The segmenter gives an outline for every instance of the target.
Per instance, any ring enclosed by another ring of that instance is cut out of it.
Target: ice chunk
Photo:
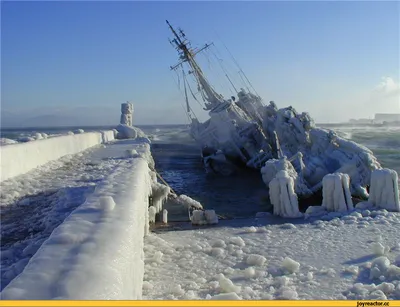
[[[248,256],[246,262],[247,264],[257,266],[261,266],[265,263],[266,259],[265,257],[257,254],[252,254]]]
[[[219,274],[218,277],[219,284],[222,291],[228,293],[233,292],[237,293],[240,292],[241,287],[239,286],[235,286],[231,280],[227,278],[222,274]]]
[[[232,237],[228,240],[232,243],[240,247],[244,247],[245,245],[245,244],[244,240],[240,237]]]
[[[271,202],[274,207],[274,214],[284,217],[293,218],[297,218],[302,216],[302,214],[299,210],[298,205],[298,201],[297,196],[294,191],[294,182],[292,177],[290,177],[286,171],[280,171],[277,175],[269,184],[270,194],[270,198]]]
[[[371,179],[371,184],[370,193],[369,197],[368,202],[376,206],[392,211],[400,212],[399,194],[398,183],[398,175],[396,171],[389,169],[380,169],[372,172]]]
[[[287,272],[291,274],[299,271],[300,265],[301,264],[288,257],[286,257],[282,262],[282,266]]]
[[[84,133],[84,130],[82,129],[76,129],[75,131],[74,129],[74,134],[80,134]]]
[[[381,256],[383,256],[388,250],[388,248],[387,248],[379,242],[375,242],[372,246],[372,250],[374,255]]]
[[[382,256],[373,260],[372,265],[371,263],[370,279],[376,279],[380,277],[380,276],[384,276],[390,265],[390,262],[388,258],[384,256]]]
[[[244,272],[244,276],[249,279],[254,277],[255,275],[255,269],[253,267],[249,267],[245,269]]]
[[[323,179],[323,202],[322,206],[326,208],[328,211],[332,211],[343,212],[351,210],[354,208],[349,187],[350,181],[348,174],[336,173],[326,175]]]
[[[109,212],[113,210],[114,210],[115,206],[116,205],[114,200],[113,197],[109,196],[104,196],[99,198],[100,208],[105,212]]]

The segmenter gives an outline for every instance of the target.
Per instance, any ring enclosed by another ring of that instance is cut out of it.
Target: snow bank
[[[97,185],[95,192],[88,197],[85,203],[76,209],[51,235],[32,258],[21,274],[11,281],[1,294],[1,299],[38,299],[45,300],[49,299],[100,300],[124,300],[141,299],[144,270],[144,237],[149,219],[148,212],[149,198],[152,192],[153,179],[149,167],[149,160],[150,146],[146,144],[138,144],[135,148],[141,157],[129,158],[121,166],[114,169],[112,173]]]
[[[287,171],[280,171],[273,180],[269,183],[269,187],[270,199],[272,204],[274,208],[274,214],[284,217],[293,218],[301,217],[303,215],[299,210],[298,205],[298,201],[297,196],[294,191],[294,179],[289,175]]]
[[[114,135],[113,131],[103,131],[101,132],[93,132],[74,135],[69,135],[37,140],[33,142],[30,142],[5,146],[0,146],[0,171],[1,177],[0,182],[10,178],[27,172],[50,161],[58,159],[66,155],[75,154],[96,145],[114,140]]]
[[[343,212],[352,210],[354,208],[353,203],[351,198],[350,187],[350,179],[348,175],[339,173],[325,175],[322,182],[323,184],[323,202],[322,206],[326,208],[329,211]]]
[[[398,175],[396,171],[389,169],[380,169],[372,172],[371,179],[371,188],[369,197],[368,202],[374,205],[384,209],[400,212],[399,194],[398,183]]]

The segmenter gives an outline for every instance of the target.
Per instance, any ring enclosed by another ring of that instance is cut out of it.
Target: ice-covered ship
[[[170,69],[182,72],[187,114],[190,120],[190,134],[199,145],[201,149],[203,162],[207,171],[229,175],[243,165],[251,168],[260,169],[264,182],[268,185],[280,170],[285,170],[294,180],[296,193],[301,196],[308,196],[321,189],[323,177],[330,173],[341,172],[349,175],[351,184],[351,191],[354,196],[367,197],[367,186],[369,185],[372,171],[381,167],[371,151],[365,147],[349,140],[342,138],[333,131],[316,127],[311,117],[305,112],[299,113],[292,107],[278,109],[273,100],[266,106],[259,95],[243,89],[237,90],[237,97],[226,99],[212,87],[196,60],[196,55],[212,45],[208,44],[199,49],[190,48],[190,43],[182,29],[176,30],[166,21],[175,38],[170,41],[178,51],[180,62]],[[189,103],[188,88],[193,98],[197,100],[191,89],[186,75],[193,75],[204,104],[204,110],[208,111],[209,119],[202,123],[196,117]],[[229,77],[226,73],[226,77],[236,90]]]

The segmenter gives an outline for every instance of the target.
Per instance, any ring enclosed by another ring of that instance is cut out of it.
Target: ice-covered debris
[[[218,222],[218,217],[215,212],[214,210],[204,210],[206,211],[200,210],[194,210],[192,214],[191,221],[193,225],[203,225],[210,224],[210,225],[219,223]]]
[[[368,202],[378,207],[386,209],[392,211],[400,212],[399,192],[398,185],[398,175],[396,171],[389,169],[380,169],[372,172],[371,179],[370,195],[369,196]]]
[[[348,174],[337,173],[325,175],[323,181],[323,202],[322,206],[326,208],[329,211],[343,212],[351,210],[354,208],[349,187],[350,181]]]
[[[234,285],[232,281],[231,280],[227,278],[221,273],[222,274],[218,274],[218,281],[222,292],[231,293],[229,292],[239,293],[242,287]]]
[[[286,171],[280,171],[277,175],[269,184],[269,189],[270,199],[273,206],[274,215],[278,215],[283,217],[292,218],[297,218],[302,216],[302,214],[299,210],[298,205],[298,201],[297,196],[294,191],[294,182],[292,177],[290,177]]]
[[[288,257],[287,257],[282,261],[282,265],[281,263],[283,269],[290,274],[294,273],[299,271],[300,265],[301,264]]]
[[[19,143],[15,140],[14,140],[6,138],[0,138],[0,145],[7,145]]]
[[[278,173],[284,171],[286,172],[286,176],[292,178],[293,182],[293,188],[296,193],[300,195],[310,195],[311,192],[304,181],[303,177],[299,176],[292,164],[286,157],[278,160],[276,159],[271,159],[266,161],[265,165],[261,170],[262,178],[265,184],[269,187],[272,180],[277,177]]]
[[[84,130],[82,129],[77,129],[73,131],[75,135],[76,134],[80,134],[84,133]]]
[[[68,130],[67,135],[74,135],[74,132],[70,131],[69,132]]]
[[[162,220],[163,218],[163,223],[166,224],[168,223],[168,211],[165,209],[163,209],[163,213]]]
[[[206,299],[213,300],[241,300],[241,298],[235,292],[231,292],[229,293],[224,293],[212,296],[210,296]]]
[[[203,209],[203,206],[197,201],[193,199],[186,195],[184,195],[182,194],[175,198],[175,202],[176,202],[187,208],[193,208],[201,210]]]
[[[114,200],[113,197],[109,196],[103,196],[99,198],[100,208],[105,212],[109,212],[113,210],[114,210],[115,206],[116,205]]]
[[[152,193],[151,197],[152,201],[151,205],[155,207],[157,212],[161,212],[163,203],[165,202],[170,192],[170,188],[169,187],[164,185],[157,182],[153,182],[152,185]]]
[[[252,254],[247,257],[246,262],[248,265],[255,266],[261,266],[266,262],[266,258],[264,256],[256,254]]]
[[[151,223],[155,223],[156,215],[157,211],[155,207],[154,206],[150,206],[148,210],[149,216],[149,222]]]

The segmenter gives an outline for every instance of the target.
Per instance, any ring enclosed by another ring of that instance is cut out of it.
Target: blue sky
[[[216,2],[136,2],[132,1],[116,2],[91,1],[87,2],[11,2],[1,2],[2,115],[17,114],[24,116],[55,114],[66,114],[79,117],[84,113],[92,113],[99,124],[119,122],[119,104],[130,99],[135,105],[134,121],[139,124],[185,123],[185,115],[181,105],[183,98],[172,78],[174,74],[169,71],[169,66],[177,62],[177,53],[167,41],[171,36],[164,19],[184,29],[195,47],[213,40],[232,74],[237,71],[221,43],[220,37],[229,48],[265,102],[273,100],[281,107],[292,105],[299,111],[307,111],[319,122],[343,121],[353,117],[371,117],[376,112],[400,112],[399,97],[399,2],[369,1],[307,2],[303,1],[287,2],[230,2],[226,1]],[[226,95],[225,86],[216,88]],[[206,118],[206,113],[197,113],[202,118]],[[216,82],[226,84],[226,79]]]

